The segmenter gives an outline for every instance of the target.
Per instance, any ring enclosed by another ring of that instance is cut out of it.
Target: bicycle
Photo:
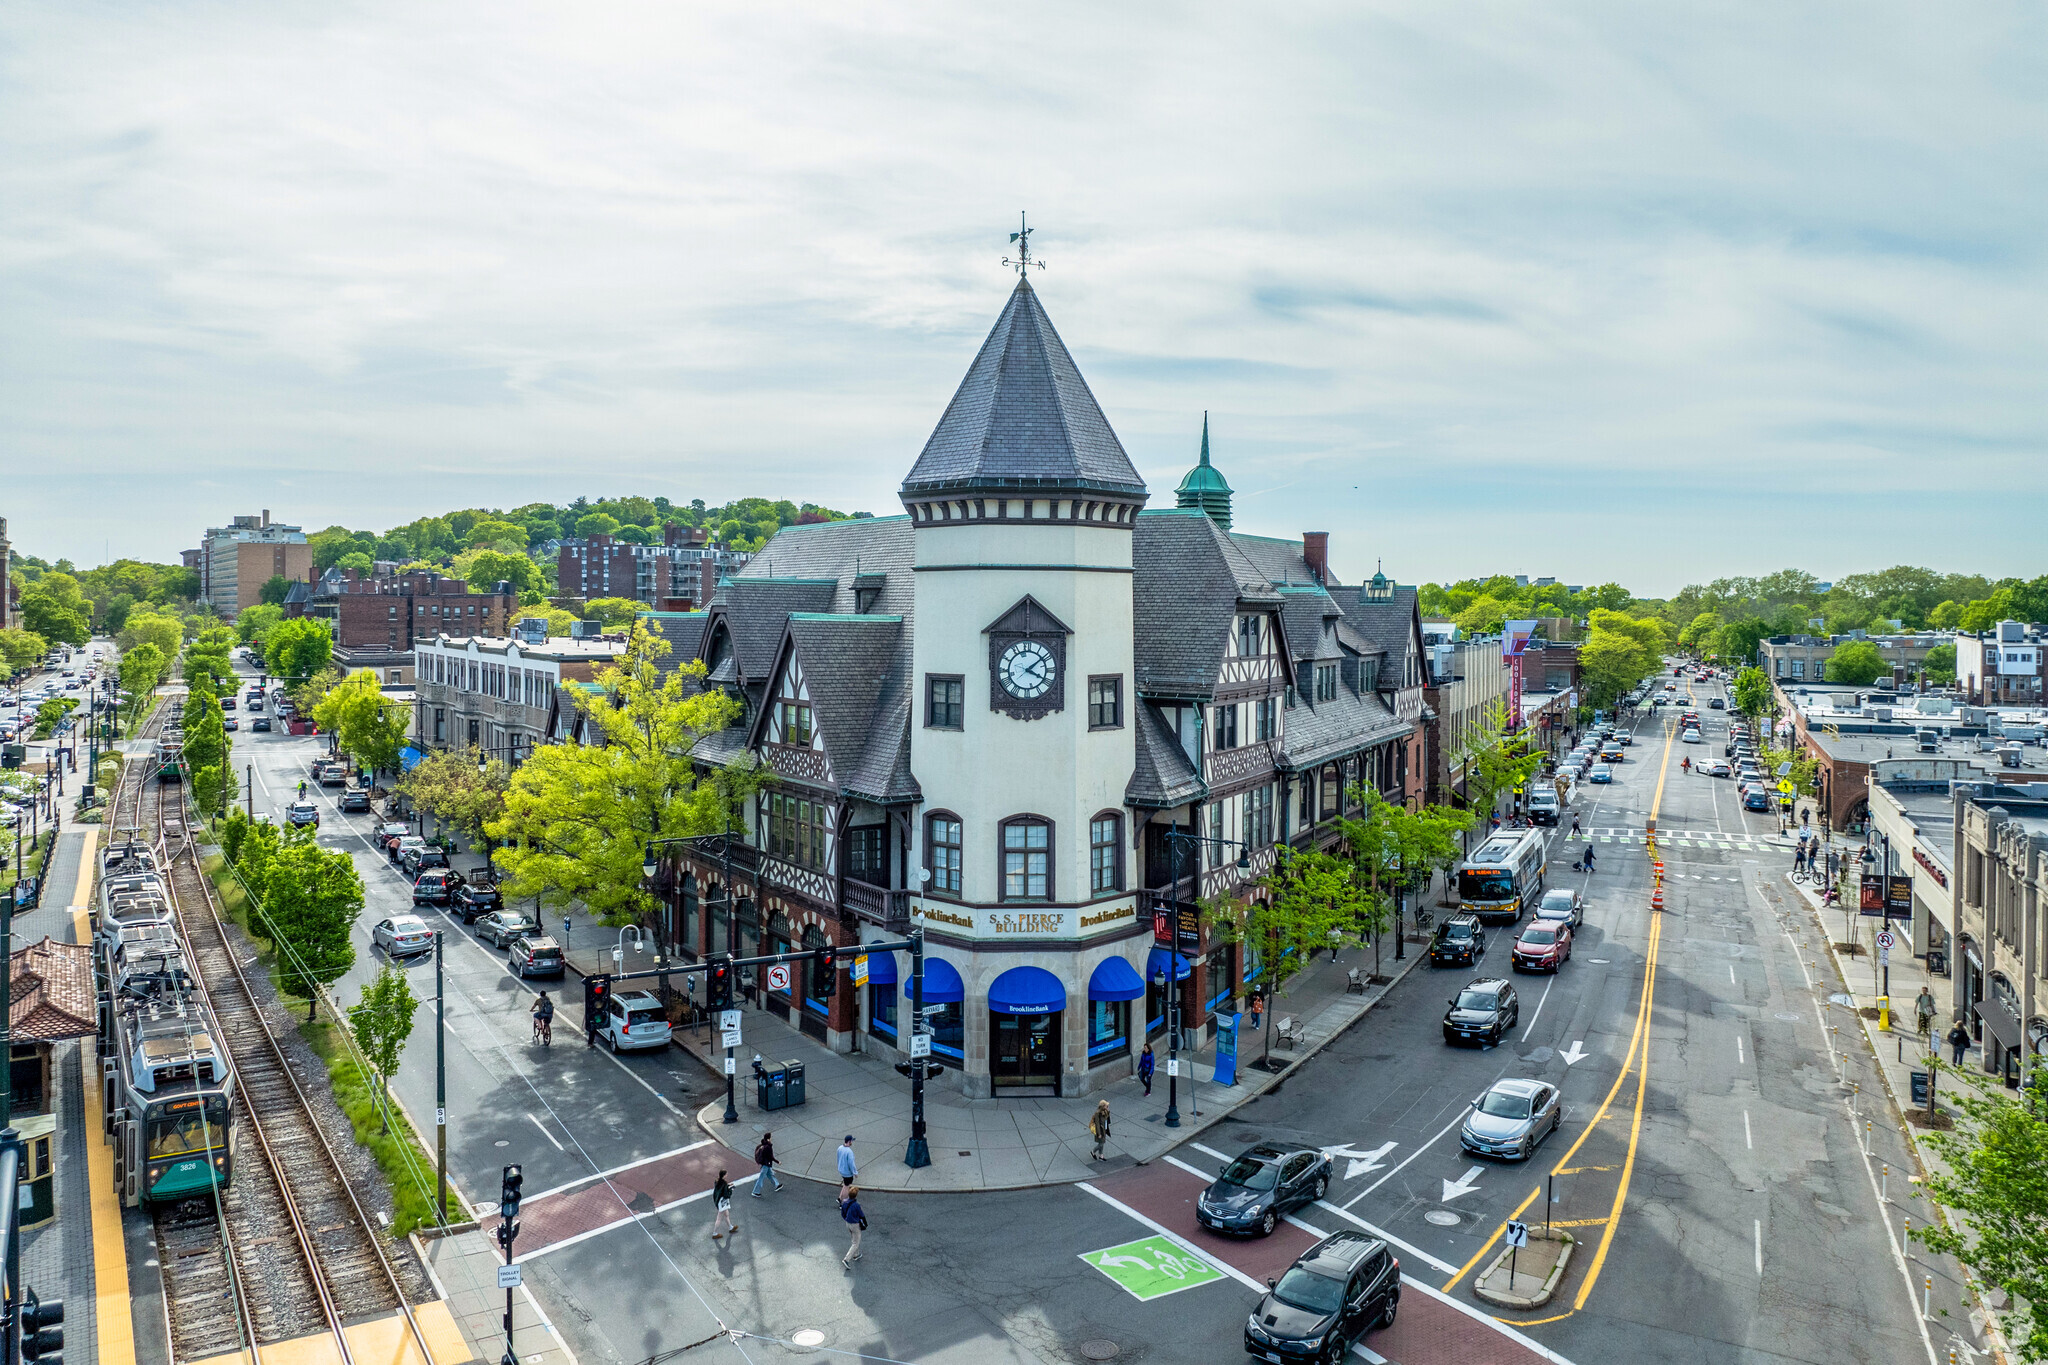
[[[533,1025],[533,1041],[545,1047],[551,1046],[551,1018],[535,1015]]]

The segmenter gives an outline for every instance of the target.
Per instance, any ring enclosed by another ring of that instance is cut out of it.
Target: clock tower
[[[1021,278],[901,489],[915,541],[912,770],[924,798],[915,835],[920,867],[932,868],[935,842],[950,841],[939,856],[958,873],[925,881],[929,932],[974,942],[990,977],[1018,961],[1016,950],[1072,983],[1084,941],[1127,926],[1121,908],[1133,904],[1123,797],[1135,765],[1133,525],[1148,492],[1028,281]],[[1103,836],[1113,828],[1119,840],[1113,877],[1104,871]],[[1077,1019],[1087,1002],[1070,990],[1068,1007]]]

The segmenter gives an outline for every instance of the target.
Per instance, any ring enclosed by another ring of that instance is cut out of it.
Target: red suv
[[[1559,920],[1537,920],[1527,928],[1513,946],[1511,957],[1512,966],[1519,971],[1557,972],[1570,956],[1573,932],[1569,924]]]

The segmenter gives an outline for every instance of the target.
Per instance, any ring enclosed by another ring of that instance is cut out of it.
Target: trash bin
[[[799,1060],[791,1059],[784,1062],[780,1069],[784,1077],[785,1085],[786,1105],[792,1107],[803,1105],[806,1101],[804,1063]]]
[[[757,1074],[757,1104],[764,1112],[784,1109],[789,1102],[787,1091],[787,1080],[784,1068],[763,1068]]]

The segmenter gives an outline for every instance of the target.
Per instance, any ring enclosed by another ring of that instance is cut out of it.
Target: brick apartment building
[[[744,566],[750,556],[711,543],[705,529],[671,523],[664,526],[660,545],[638,545],[601,534],[562,541],[558,549],[558,593],[585,600],[617,596],[636,599],[660,611],[689,611],[708,603],[720,579]]]
[[[1980,634],[1960,633],[1955,637],[1957,682],[1970,705],[2031,705],[2040,703],[2044,694],[2043,678],[2048,675],[2048,643],[2044,643],[2041,626],[2006,619],[1991,631]]]
[[[363,575],[352,569],[330,569],[305,595],[303,615],[327,621],[335,639],[335,664],[346,669],[373,667],[387,684],[412,682],[415,644],[445,634],[496,636],[508,633],[518,607],[517,593],[501,581],[490,592],[471,592],[466,580],[423,571]]]
[[[234,620],[242,609],[259,602],[261,587],[273,577],[304,581],[312,573],[312,550],[301,527],[272,522],[268,508],[258,516],[235,516],[229,526],[208,528],[198,550],[180,553],[189,565],[195,559],[201,578],[201,595],[225,620]]]

